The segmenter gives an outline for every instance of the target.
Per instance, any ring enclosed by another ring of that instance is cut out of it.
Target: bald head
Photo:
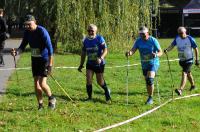
[[[187,31],[185,27],[179,27],[177,30],[178,33],[181,38],[186,38],[187,36],[186,31]]]
[[[179,27],[177,31],[179,32],[177,33],[181,32],[185,32],[186,34],[186,28],[184,27]]]

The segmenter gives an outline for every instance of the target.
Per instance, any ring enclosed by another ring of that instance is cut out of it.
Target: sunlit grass
[[[39,112],[37,109],[37,103],[33,86],[33,80],[30,70],[18,70],[17,73],[13,73],[8,82],[7,90],[0,107],[0,131],[80,131],[92,131],[130,118],[138,115],[159,105],[157,89],[155,89],[154,96],[154,103],[151,107],[144,104],[147,98],[147,94],[145,86],[145,82],[141,70],[141,66],[131,66],[129,72],[129,98],[129,105],[126,104],[126,91],[127,67],[116,68],[115,66],[127,65],[127,61],[123,52],[119,53],[108,53],[106,67],[114,67],[112,68],[105,68],[105,79],[111,90],[112,104],[106,104],[104,95],[102,89],[97,87],[96,86],[95,77],[93,87],[94,91],[93,96],[93,101],[87,102],[83,101],[87,96],[85,86],[85,78],[84,74],[78,72],[77,69],[53,69],[53,75],[60,84],[64,87],[67,92],[75,102],[75,104],[71,102],[67,97],[51,78],[47,80],[53,92],[57,99],[57,108],[53,111],[47,109],[47,97],[44,95],[45,110]],[[193,97],[195,98],[181,100],[170,103],[157,111],[147,116],[125,125],[113,129],[110,131],[121,131],[125,132],[130,131],[199,131],[200,127],[200,110],[199,112],[200,101],[199,97]],[[178,60],[173,62],[170,62],[175,85],[174,88],[171,87],[171,80],[167,62],[162,62],[158,74],[158,87],[160,91],[161,104],[171,98],[172,89],[177,88],[179,87],[181,76],[181,69],[178,64]],[[54,67],[71,66],[78,67],[80,59],[80,56],[76,55],[60,55],[56,54],[55,56]],[[30,67],[30,53],[24,53],[18,63],[18,67]],[[194,66],[192,72],[195,79],[197,88],[200,87],[199,69]],[[167,39],[165,40],[160,40],[161,46],[164,50],[173,39]],[[138,53],[136,55],[130,58],[130,64],[140,63]],[[190,93],[189,90],[190,85],[187,83],[184,93],[184,95],[199,93],[198,89]],[[172,50],[169,54],[170,59],[176,59],[177,55],[176,50]],[[166,56],[164,54],[160,60],[166,60]],[[19,84],[16,80],[17,74],[19,79]]]

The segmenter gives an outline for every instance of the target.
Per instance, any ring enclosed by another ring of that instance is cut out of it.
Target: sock
[[[104,90],[105,92],[106,100],[110,100],[110,94],[108,90],[108,88],[106,84],[106,82],[103,83],[105,84],[101,86]]]
[[[88,93],[88,98],[91,99],[92,97],[92,85],[86,85],[87,95]]]
[[[100,86],[104,89],[105,92],[108,91],[107,85],[104,81],[104,85]]]
[[[50,100],[54,99],[54,96],[53,95],[49,96],[48,100],[49,99]]]

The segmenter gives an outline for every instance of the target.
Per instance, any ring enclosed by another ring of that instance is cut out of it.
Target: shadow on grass
[[[4,93],[2,93],[2,94],[5,94],[6,95],[7,94],[15,95],[15,96],[23,96],[24,97],[32,96],[35,95],[35,92],[20,93],[20,92],[4,92]],[[1,93],[0,94],[1,94]]]
[[[16,112],[20,112],[31,111],[35,109],[36,111],[36,108],[34,107],[30,107],[28,108],[0,108],[0,111],[3,112],[12,112],[10,113]]]
[[[129,96],[140,95],[145,95],[148,93],[146,92],[140,92],[134,91],[136,92],[129,92],[128,94]],[[112,92],[111,90],[111,96],[114,95],[125,95],[123,96],[127,95],[126,91],[124,92]],[[103,90],[102,92],[100,91],[96,91],[93,93],[98,94],[104,95],[104,94]]]
[[[97,98],[93,98],[90,100],[85,99],[87,98],[81,98],[77,100],[84,102],[87,102],[100,103],[106,104],[106,102],[107,101],[103,100]]]

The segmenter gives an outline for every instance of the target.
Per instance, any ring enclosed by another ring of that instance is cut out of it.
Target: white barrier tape
[[[178,100],[182,99],[187,98],[198,96],[200,96],[200,94],[193,94],[191,95],[180,97],[175,98],[174,100]]]
[[[0,71],[4,71],[13,70],[17,69],[15,70],[28,70],[32,68],[30,67],[26,67],[22,68],[0,68]]]
[[[122,122],[118,123],[115,124],[104,128],[98,129],[100,130],[96,130],[93,132],[102,132],[106,130],[114,128],[128,123],[138,119],[151,113],[157,110],[163,106],[167,104],[172,101],[173,101],[173,99],[169,99],[169,100],[165,102],[159,106],[156,107],[152,109],[141,114],[137,116]],[[191,95],[180,97],[175,98],[174,100],[178,100],[182,99],[187,98],[198,96],[200,96],[200,94],[193,94]]]
[[[18,70],[29,70],[32,68],[30,67],[19,68],[15,68],[11,67],[13,68],[0,68],[0,71],[15,70],[15,69]],[[139,63],[135,64],[128,65],[116,66],[109,67],[108,65],[108,67],[106,66],[105,68],[110,68],[108,69],[115,68],[120,68],[129,66],[133,66],[142,65]],[[54,69],[76,69],[79,67],[54,67]],[[172,62],[170,61],[174,62],[172,61],[177,61],[180,59],[175,59],[171,60],[168,61]],[[162,60],[164,61],[159,61],[161,62],[165,62],[168,60]]]
[[[140,118],[153,112],[160,108],[168,103],[172,101],[172,99],[169,100],[159,106],[156,107],[144,113],[132,118],[122,122],[109,126],[95,131],[93,132],[100,132],[113,128],[120,126],[124,124],[126,124]]]

